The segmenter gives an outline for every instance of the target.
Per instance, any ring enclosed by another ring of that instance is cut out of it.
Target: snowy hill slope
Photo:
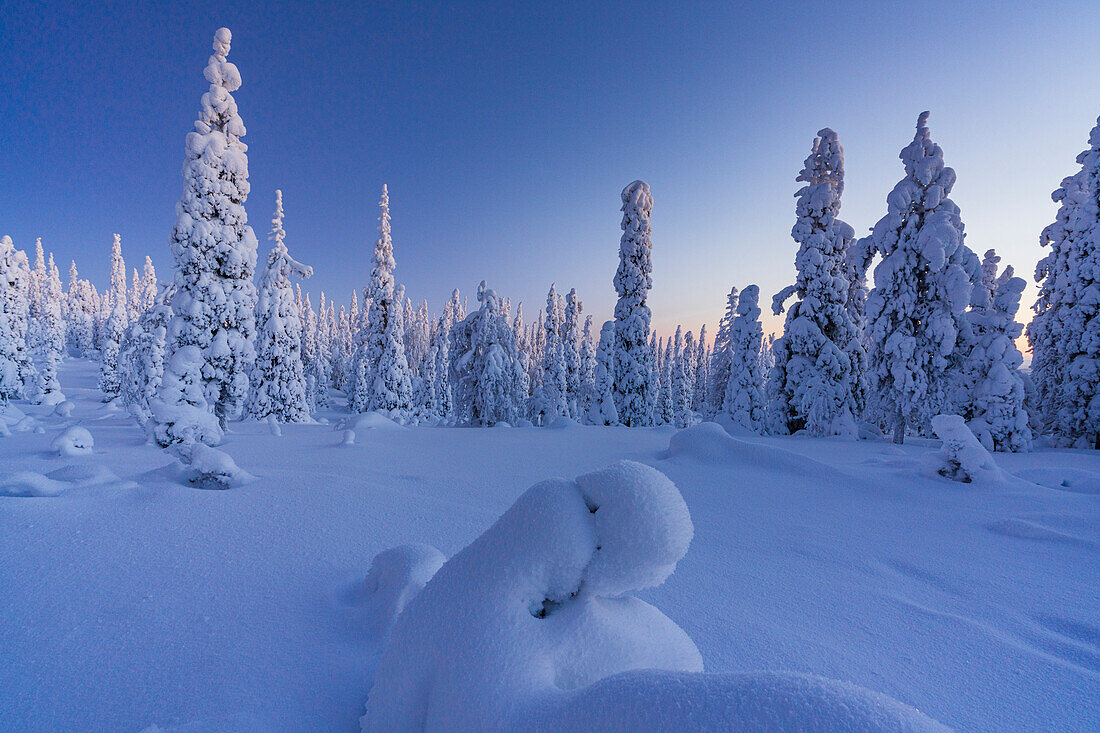
[[[356,594],[376,553],[401,544],[430,543],[450,557],[484,531],[531,485],[554,476],[573,477],[626,458],[658,468],[679,487],[696,529],[688,552],[665,584],[637,594],[688,632],[710,673],[779,670],[827,677],[888,695],[961,730],[1094,730],[1100,727],[1100,493],[1100,456],[1081,450],[995,456],[1009,478],[997,485],[960,484],[926,474],[920,462],[938,443],[917,441],[904,447],[806,438],[728,439],[703,425],[676,437],[673,430],[578,427],[570,430],[421,428],[359,431],[352,446],[330,425],[285,425],[279,438],[263,423],[234,423],[221,448],[257,480],[227,491],[205,491],[188,486],[176,458],[148,444],[129,416],[100,402],[94,364],[66,362],[60,379],[74,407],[68,418],[43,407],[17,405],[31,417],[0,439],[0,484],[41,485],[46,496],[0,496],[0,728],[112,730],[356,730],[381,648]],[[91,455],[60,456],[50,443],[73,423],[85,427],[94,440]]]

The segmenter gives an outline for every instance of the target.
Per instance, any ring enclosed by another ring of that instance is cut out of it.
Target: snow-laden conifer
[[[733,423],[753,432],[762,433],[766,430],[765,399],[759,356],[763,332],[759,319],[761,311],[759,307],[759,286],[749,285],[742,290],[738,297],[737,311],[730,327],[730,367],[723,408],[724,413]]]
[[[731,287],[727,300],[726,310],[719,322],[719,326],[713,344],[710,368],[710,378],[708,388],[708,404],[710,408],[708,416],[713,416],[721,412],[725,403],[725,390],[729,380],[730,358],[730,334],[733,322],[736,316],[738,300],[738,291],[737,287]]]
[[[408,415],[412,406],[412,385],[404,350],[403,295],[396,294],[393,273],[395,265],[391,235],[388,189],[384,184],[380,202],[379,235],[374,248],[374,263],[369,287],[370,301],[366,329],[361,333],[354,360],[355,376],[351,406],[356,413],[370,410],[393,411]]]
[[[193,379],[199,379],[203,394],[202,405],[214,410],[222,423],[239,412],[248,391],[248,374],[254,359],[256,291],[253,282],[258,244],[243,207],[249,191],[247,147],[240,139],[247,133],[231,93],[241,86],[241,77],[235,65],[227,61],[231,39],[230,30],[221,27],[214,35],[213,51],[203,72],[210,88],[202,95],[200,117],[187,137],[184,170],[184,191],[176,209],[177,218],[170,243],[176,269],[171,307],[173,314],[168,333],[166,376],[162,383],[162,404],[196,406]],[[160,438],[197,437],[213,440],[211,430],[172,425],[159,431]],[[195,409],[178,410],[172,419],[196,417]],[[186,368],[189,372],[168,375],[175,367]],[[182,349],[187,351],[187,357],[174,358]]]
[[[593,396],[588,409],[588,421],[595,425],[618,425],[618,419],[614,396],[614,382],[613,378],[615,337],[615,321],[606,321],[602,327],[595,357]]]
[[[547,298],[545,326],[545,344],[542,356],[542,371],[540,383],[534,391],[532,399],[532,413],[536,421],[543,425],[549,425],[555,418],[569,415],[568,394],[568,387],[565,358],[565,348],[560,333],[564,316],[563,309],[559,308],[559,299],[554,285],[551,285]]]
[[[832,129],[820,129],[797,180],[806,184],[797,192],[796,221],[791,235],[800,246],[795,258],[796,282],[775,296],[772,311],[779,316],[791,294],[798,298],[787,312],[783,336],[777,340],[773,353],[775,360],[769,380],[769,407],[775,432],[787,433],[805,429],[813,435],[841,435],[856,438],[856,422],[864,407],[864,389],[852,367],[853,360],[862,358],[862,344],[847,307],[849,295],[846,254],[854,235],[853,228],[838,218],[844,182],[843,151]]]
[[[870,376],[887,423],[892,429],[895,442],[902,442],[907,428],[928,432],[931,417],[939,412],[945,397],[940,393],[955,350],[961,317],[970,300],[971,282],[965,264],[975,256],[963,244],[964,233],[958,207],[948,197],[956,179],[954,170],[944,165],[942,151],[929,137],[926,112],[919,116],[915,138],[900,154],[906,173],[887,198],[888,213],[875,225],[868,248],[883,256],[874,273],[874,285],[867,302],[868,340],[871,345]]]
[[[479,310],[453,325],[449,337],[449,349],[452,356],[449,377],[452,386],[456,421],[461,425],[490,426],[502,422],[511,424],[522,417],[522,367],[518,358],[514,336],[507,319],[503,316],[500,299],[483,280],[478,289]]]
[[[623,218],[621,224],[620,259],[614,280],[614,284],[619,298],[615,308],[616,334],[615,359],[615,397],[619,421],[626,426],[644,426],[653,423],[649,397],[651,381],[648,345],[651,313],[646,303],[648,292],[652,288],[651,239],[650,219],[653,203],[648,184],[639,180],[627,186],[621,194]]]
[[[28,307],[26,295],[25,273],[20,266],[11,236],[3,235],[0,239],[0,408],[5,407],[10,400],[21,398],[24,394],[23,375],[27,372],[29,359],[26,347]]]
[[[580,419],[582,408],[581,387],[582,383],[580,350],[581,324],[580,319],[584,306],[577,296],[576,289],[572,287],[565,297],[564,317],[561,327],[561,335],[563,347],[566,385],[566,401],[568,408],[568,416],[573,419]]]
[[[285,242],[284,216],[281,190],[276,190],[276,201],[270,238],[274,242],[259,281],[256,318],[257,332],[256,359],[251,378],[252,383],[248,406],[249,417],[260,420],[272,417],[279,422],[305,422],[309,420],[309,408],[306,398],[306,386],[301,354],[301,336],[302,328],[299,309],[289,280],[293,276],[308,279],[314,271],[290,257]]]
[[[101,344],[101,370],[99,385],[107,401],[118,397],[121,385],[119,365],[119,355],[122,343],[129,325],[129,316],[125,265],[121,252],[121,238],[116,232],[112,246],[110,277],[111,309],[104,326]]]
[[[578,351],[579,360],[578,383],[578,420],[587,421],[591,404],[595,396],[596,345],[592,333],[593,316],[587,315],[583,328]]]
[[[153,417],[152,402],[156,399],[163,378],[167,328],[172,314],[169,306],[171,292],[166,289],[164,295],[151,306],[143,310],[136,321],[131,325],[120,355],[121,389],[122,401],[141,426],[148,428]]]
[[[64,323],[62,319],[62,293],[59,277],[51,277],[50,272],[55,270],[52,252],[49,257],[50,267],[36,261],[34,273],[35,291],[29,314],[28,335],[28,347],[34,360],[35,387],[30,396],[32,402],[39,404],[55,404],[65,399],[58,377],[58,370],[65,348]],[[41,250],[39,242],[39,256]]]

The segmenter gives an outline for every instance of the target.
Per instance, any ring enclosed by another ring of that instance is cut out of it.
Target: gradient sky
[[[248,132],[252,192],[246,207],[265,256],[275,188],[283,188],[289,250],[316,269],[308,288],[345,298],[368,281],[381,184],[389,184],[398,281],[437,310],[454,286],[472,297],[481,278],[535,315],[552,280],[562,293],[575,286],[598,323],[611,316],[622,188],[637,177],[649,181],[653,194],[654,325],[665,334],[681,321],[690,331],[707,321],[712,335],[730,285],[760,284],[764,301],[793,279],[795,179],[818,128],[833,127],[845,148],[847,175],[841,216],[861,235],[885,213],[885,196],[903,173],[897,152],[911,139],[918,112],[929,108],[931,134],[959,175],[953,198],[961,207],[971,249],[995,248],[1030,281],[1024,304],[1032,302],[1038,234],[1056,213],[1048,195],[1075,166],[1100,109],[1096,46],[1100,2],[802,2],[788,3],[359,3],[207,2],[111,4],[4,2],[0,19],[6,71],[0,78],[0,230],[28,249],[37,235],[56,254],[65,280],[70,259],[101,288],[106,282],[112,232],[120,232],[128,266],[151,254],[163,280],[171,274],[168,239],[182,185],[183,145],[206,87],[202,74],[215,28],[229,26],[243,86],[235,95]],[[766,331],[782,324],[768,314]]]

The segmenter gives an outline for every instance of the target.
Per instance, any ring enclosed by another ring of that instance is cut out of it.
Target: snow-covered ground
[[[360,424],[351,445],[334,425],[283,425],[281,438],[265,423],[234,423],[221,448],[255,478],[227,491],[205,491],[186,484],[186,469],[171,455],[150,445],[125,412],[99,402],[95,364],[70,360],[60,372],[72,415],[55,417],[53,407],[16,406],[34,418],[0,439],[0,495],[0,506],[0,730],[357,730],[381,650],[362,601],[362,582],[376,554],[397,545],[429,543],[450,557],[487,529],[530,486],[549,477],[573,478],[625,458],[656,467],[678,486],[694,522],[694,539],[675,571],[663,585],[637,594],[675,621],[695,641],[707,672],[775,670],[811,673],[881,692],[960,730],[1100,730],[1100,455],[1092,451],[1045,451],[995,456],[1005,479],[965,485],[940,478],[926,467],[939,442],[915,440],[906,445],[799,438],[731,438],[712,430],[675,431],[567,426],[563,429],[456,429]],[[86,428],[94,443],[89,455],[79,430],[54,443],[74,423]]]

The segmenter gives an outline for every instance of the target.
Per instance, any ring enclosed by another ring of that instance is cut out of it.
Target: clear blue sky
[[[846,149],[847,179],[842,216],[862,234],[885,212],[885,196],[903,172],[896,154],[910,140],[918,112],[930,108],[932,134],[959,175],[955,193],[973,250],[995,247],[1028,279],[1040,254],[1037,235],[1055,213],[1048,194],[1070,173],[1100,110],[1096,41],[1100,27],[1100,2],[956,2],[628,3],[309,3],[4,4],[0,27],[6,70],[0,78],[0,229],[25,249],[40,235],[65,269],[74,256],[83,274],[104,285],[112,232],[120,232],[129,265],[151,254],[163,279],[170,274],[169,236],[181,187],[184,137],[196,117],[213,30],[224,25],[233,31],[232,55],[245,83],[235,95],[248,131],[252,192],[246,207],[264,253],[275,188],[283,188],[289,248],[317,272],[308,287],[346,297],[367,282],[380,187],[389,184],[398,280],[437,310],[453,286],[471,295],[482,278],[534,314],[553,280],[561,292],[575,286],[598,322],[610,316],[619,234],[619,191],[636,177],[649,181],[653,192],[654,325],[666,333],[680,321],[693,331],[705,319],[712,332],[730,284],[759,283],[765,300],[793,278],[794,181],[818,128],[832,126]]]

